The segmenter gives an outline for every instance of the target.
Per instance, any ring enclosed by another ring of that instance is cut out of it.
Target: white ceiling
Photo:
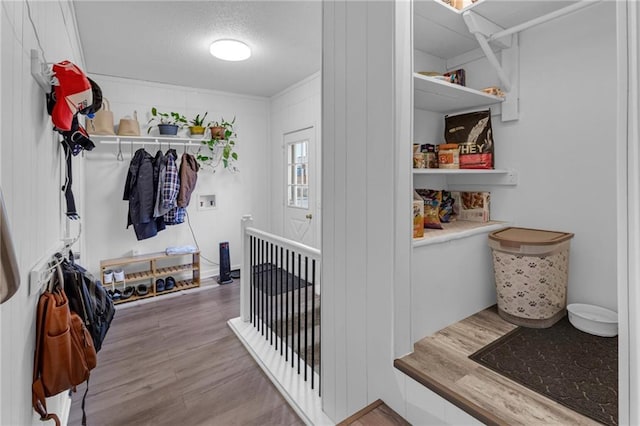
[[[321,2],[317,0],[277,1],[93,1],[75,0],[74,4],[86,64],[85,71],[91,73],[269,97],[321,69]],[[252,50],[252,57],[242,62],[226,62],[209,55],[209,43],[220,38],[238,39],[248,44]]]

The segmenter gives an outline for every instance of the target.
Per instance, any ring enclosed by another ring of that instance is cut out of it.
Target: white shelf
[[[477,49],[478,45],[474,36],[470,34],[462,18],[462,13],[468,10],[472,11],[502,28],[511,28],[564,8],[582,1],[570,1],[552,0],[530,1],[525,0],[508,2],[501,0],[481,0],[460,11],[445,4],[440,0],[414,0],[414,47],[419,50],[444,59],[449,59],[471,51]]]
[[[507,174],[513,171],[504,169],[428,169],[414,168],[413,171],[414,175],[419,175],[423,174],[428,175],[469,175],[478,174],[482,175],[489,174]]]
[[[483,92],[460,85],[447,82],[434,78],[414,73],[414,107],[420,109],[443,113],[448,113],[462,110],[498,104],[504,101],[504,98],[499,97],[487,94]]]
[[[481,234],[485,234],[511,226],[509,222],[492,221],[485,223],[462,221],[457,221],[443,224],[444,229],[425,229],[425,236],[422,238],[413,239],[413,248],[426,246],[469,237]]]
[[[517,1],[506,3],[502,0],[481,0],[462,10],[470,10],[489,20],[503,28],[508,28],[516,26],[572,5],[581,1],[542,0],[534,1]]]
[[[469,187],[472,186],[514,186],[518,184],[518,175],[516,171],[511,169],[417,169],[413,169],[413,174],[414,178],[417,176],[445,176],[448,185]]]
[[[210,139],[200,137],[198,138],[188,138],[175,136],[165,135],[156,136],[152,135],[142,136],[96,135],[90,135],[91,138],[98,141],[103,144],[118,144],[119,142],[126,143],[142,144],[157,143],[183,145],[201,145],[202,142]]]

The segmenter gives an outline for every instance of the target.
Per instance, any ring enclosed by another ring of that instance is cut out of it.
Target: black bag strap
[[[82,426],[86,426],[86,421],[85,402],[88,393],[89,387],[89,378],[87,378],[86,385],[86,389],[83,396],[82,401],[81,408],[82,406]]]
[[[65,155],[66,163],[66,178],[65,183],[61,188],[65,195],[66,203],[67,207],[66,212],[67,217],[73,220],[81,219],[76,209],[75,201],[74,196],[71,189],[73,180],[72,178],[72,174],[71,151],[69,147],[67,142],[63,140],[61,143],[63,146]]]

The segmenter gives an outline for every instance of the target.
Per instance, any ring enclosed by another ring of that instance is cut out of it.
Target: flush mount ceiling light
[[[240,41],[228,39],[224,39],[222,40],[217,40],[210,45],[210,53],[217,58],[228,61],[240,61],[248,59],[251,55],[251,51],[247,44]]]

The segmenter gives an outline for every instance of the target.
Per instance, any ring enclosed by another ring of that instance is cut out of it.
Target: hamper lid
[[[489,238],[507,245],[512,244],[521,245],[519,244],[532,245],[545,245],[556,244],[571,239],[574,235],[573,233],[534,229],[513,227],[509,227],[502,230],[495,231],[489,234]]]

